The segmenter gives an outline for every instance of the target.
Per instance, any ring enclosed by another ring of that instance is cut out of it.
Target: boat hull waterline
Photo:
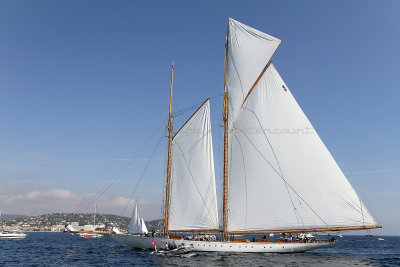
[[[207,252],[244,252],[267,253],[284,253],[303,252],[327,246],[334,244],[336,242],[322,242],[300,243],[295,243],[287,242],[289,243],[259,242],[235,242],[213,241],[199,241],[180,239],[174,239],[156,238],[131,235],[121,235],[113,234],[112,237],[122,243],[133,248],[142,249],[149,249],[154,250],[153,241],[156,243],[158,248],[164,248],[167,243],[174,243],[178,245],[188,246],[192,247],[192,251]]]

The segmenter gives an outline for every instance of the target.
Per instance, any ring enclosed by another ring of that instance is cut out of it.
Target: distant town
[[[26,232],[63,232],[67,224],[77,223],[80,225],[94,225],[94,214],[84,213],[54,213],[52,214],[48,214],[36,216],[10,215],[3,215],[2,224],[5,230],[20,230]],[[122,216],[107,214],[96,214],[96,223],[97,228],[109,231],[115,226],[122,231],[127,231],[129,227],[129,222],[130,218]],[[159,220],[145,222],[149,230],[150,231],[157,228]]]

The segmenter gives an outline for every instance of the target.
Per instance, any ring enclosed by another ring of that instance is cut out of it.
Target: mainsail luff
[[[223,110],[224,132],[224,138],[223,171],[223,212],[222,216],[223,224],[222,228],[223,232],[223,239],[227,241],[227,200],[228,172],[227,168],[228,168],[228,138],[228,98],[226,84],[227,86],[227,75],[228,53],[228,49],[229,27],[229,23],[228,26],[225,47],[225,61],[224,84],[224,91]]]
[[[223,174],[224,178],[223,191],[223,237],[226,241],[228,233],[228,224],[229,216],[228,201],[230,197],[228,193],[229,180],[228,175],[228,144],[231,139],[229,134],[232,130],[233,121],[237,113],[243,105],[262,76],[271,63],[271,58],[276,52],[281,42],[281,40],[268,35],[239,22],[229,18],[225,49],[225,61],[223,118],[224,122],[224,165]],[[262,47],[262,53],[248,57],[248,55],[240,56],[248,48],[242,44],[249,44],[249,50],[256,50],[258,53]]]
[[[170,198],[169,209],[169,217],[168,232],[213,231],[219,227],[216,195],[214,165],[211,128],[209,102],[208,98],[187,121],[175,135],[172,141]]]
[[[164,230],[163,232],[164,236],[168,236],[168,222],[169,210],[170,188],[171,166],[171,150],[173,134],[173,124],[172,105],[172,101],[173,79],[173,75],[174,67],[172,62],[171,71],[170,92],[169,108],[168,129],[168,148],[167,169],[166,191],[165,203],[165,207],[164,212],[165,212],[164,225]]]

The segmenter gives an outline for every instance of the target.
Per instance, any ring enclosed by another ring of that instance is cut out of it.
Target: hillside
[[[2,220],[9,220],[19,218],[27,217],[29,216],[23,215],[7,214],[2,214],[1,216]]]
[[[77,222],[81,225],[93,224],[93,214],[85,213],[55,213],[53,214],[48,214],[36,216],[30,216],[7,219],[3,218],[3,222],[4,226],[16,229],[21,229],[25,231],[61,231],[67,223]],[[113,226],[116,226],[123,231],[127,231],[129,227],[129,222],[130,218],[124,216],[120,216],[108,214],[96,214],[96,225],[104,225],[106,229]],[[159,220],[154,220],[146,222],[148,230],[151,231],[157,227]]]

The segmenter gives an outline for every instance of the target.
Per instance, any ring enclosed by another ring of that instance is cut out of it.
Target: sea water
[[[135,250],[119,243],[110,237],[92,238],[85,239],[79,236],[66,233],[28,233],[27,238],[20,240],[0,240],[0,266],[306,266],[400,266],[400,237],[383,236],[384,240],[378,240],[377,236],[368,237],[362,236],[342,236],[335,245],[303,253],[290,254],[234,253],[193,253],[177,256],[166,256],[154,254],[147,250]]]

